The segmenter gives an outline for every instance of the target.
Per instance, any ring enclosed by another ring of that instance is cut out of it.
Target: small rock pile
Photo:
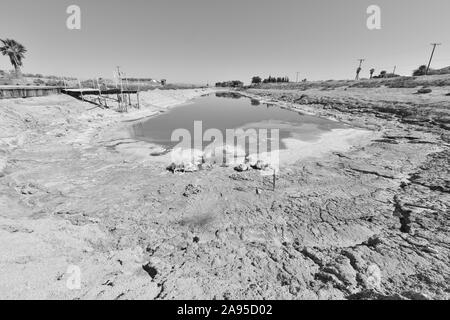
[[[418,94],[427,94],[432,92],[432,89],[428,88],[422,88],[418,90],[417,93]]]
[[[200,193],[201,192],[201,188],[198,186],[192,184],[188,184],[185,189],[183,196],[188,197],[192,195],[195,195]]]

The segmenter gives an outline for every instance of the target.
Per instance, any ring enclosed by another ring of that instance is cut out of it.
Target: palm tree
[[[370,79],[374,78],[373,77],[373,73],[374,75],[375,69],[373,68],[371,69],[370,70]]]
[[[362,69],[361,67],[358,67],[356,72],[356,76],[355,80],[359,80],[359,75]]]
[[[27,51],[23,45],[12,39],[1,40],[0,38],[1,43],[3,44],[0,48],[0,53],[10,58],[10,61],[14,68],[17,75],[21,74],[20,73],[20,68],[23,64],[21,63],[25,56],[24,55]]]

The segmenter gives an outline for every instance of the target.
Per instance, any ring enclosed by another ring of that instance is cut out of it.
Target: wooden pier
[[[117,111],[122,112],[126,112],[132,107],[140,109],[139,92],[139,85],[137,90],[129,90],[128,83],[128,78],[120,71],[120,67],[117,67],[116,85],[115,88],[109,88],[105,82],[102,84],[99,77],[91,82],[95,88],[83,88],[82,83],[78,78],[78,88],[72,87],[68,87],[68,84],[63,77],[64,87],[50,86],[14,86],[10,85],[0,86],[0,99],[13,98],[20,98],[35,97],[61,93],[69,95],[75,98],[95,105],[101,108],[110,108],[117,104]],[[132,99],[135,94],[136,99]]]
[[[91,103],[96,105],[102,108],[110,108],[116,103],[118,107],[118,111],[123,112],[128,111],[128,108],[131,107],[140,108],[139,91],[135,90],[122,90],[117,88],[109,89],[81,88],[77,88],[73,89],[72,88],[68,89],[62,89],[61,92],[65,94],[69,95],[77,99]],[[133,102],[132,95],[136,95],[135,102]]]
[[[33,97],[47,96],[48,95],[61,93],[63,87],[49,86],[26,86],[8,85],[0,86],[0,99],[26,98]]]

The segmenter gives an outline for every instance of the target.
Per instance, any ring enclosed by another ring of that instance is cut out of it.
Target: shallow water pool
[[[171,137],[174,130],[182,128],[188,130],[194,137],[194,121],[202,121],[202,132],[214,128],[219,129],[225,137],[227,129],[245,128],[268,129],[279,129],[280,149],[286,148],[282,139],[290,138],[307,142],[313,142],[319,139],[323,134],[335,129],[348,129],[348,126],[338,122],[303,114],[295,111],[284,109],[276,105],[262,104],[258,101],[237,94],[223,93],[217,93],[212,95],[201,97],[190,102],[173,108],[156,116],[147,119],[134,125],[132,129],[135,138],[159,145],[169,150],[177,145],[179,141],[172,141]]]

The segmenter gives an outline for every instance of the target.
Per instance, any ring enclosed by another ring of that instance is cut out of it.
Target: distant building
[[[166,84],[166,79],[161,79],[160,83],[161,81],[161,85],[165,86]]]

